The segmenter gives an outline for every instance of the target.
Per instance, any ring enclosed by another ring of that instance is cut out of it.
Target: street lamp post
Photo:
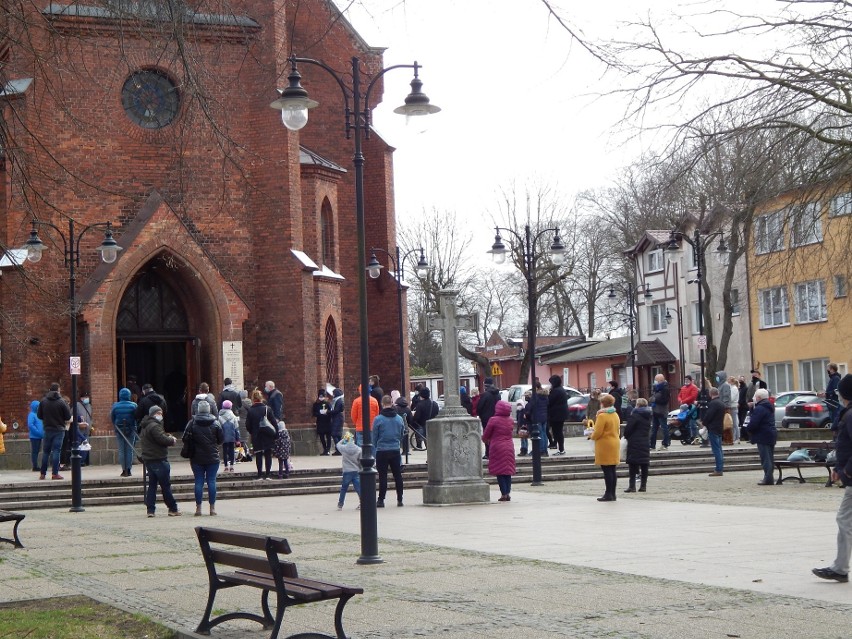
[[[369,406],[369,369],[366,270],[362,267],[366,263],[365,249],[366,234],[365,215],[363,138],[369,136],[371,114],[370,94],[379,79],[392,70],[402,68],[414,69],[414,77],[410,84],[411,90],[403,105],[393,111],[409,117],[432,114],[441,110],[430,103],[428,97],[421,92],[422,84],[418,76],[420,65],[415,61],[413,65],[395,65],[382,69],[367,84],[366,91],[362,93],[360,61],[358,57],[351,57],[351,85],[347,86],[342,75],[320,60],[291,56],[289,60],[291,67],[287,88],[279,91],[280,97],[271,104],[271,108],[280,110],[283,124],[290,130],[298,131],[308,123],[308,111],[318,105],[301,85],[301,76],[297,64],[308,64],[322,68],[336,81],[343,95],[346,139],[354,135],[354,153],[357,242],[359,309],[360,376],[363,429],[363,441],[360,478],[361,482],[361,557],[356,561],[360,564],[382,563],[378,550],[375,458],[373,452]]]
[[[103,241],[97,249],[104,263],[113,263],[117,258],[118,251],[122,250],[113,238],[111,222],[97,223],[85,226],[78,234],[75,230],[75,220],[69,217],[67,237],[57,226],[49,222],[33,219],[30,236],[23,248],[27,250],[27,260],[33,263],[39,262],[46,247],[38,236],[38,226],[46,226],[52,228],[62,238],[64,263],[69,272],[70,338],[71,405],[72,421],[69,433],[71,440],[72,501],[71,512],[83,512],[82,497],[81,457],[79,450],[79,438],[77,405],[78,395],[78,377],[81,371],[77,343],[76,267],[80,266],[80,242],[85,233],[94,228],[105,228]]]
[[[637,293],[632,282],[627,282],[627,288],[626,299],[628,307],[628,318],[627,318],[630,335],[630,369],[629,382],[636,388],[635,373],[635,359],[636,355],[635,342],[635,336],[637,319],[636,312],[636,297]],[[612,308],[617,304],[618,298],[612,285],[611,285],[606,299]],[[646,300],[652,299],[653,295],[650,290],[650,286],[646,283],[644,289],[644,296]]]
[[[382,267],[377,258],[376,251],[386,254],[394,266],[397,289],[398,315],[399,364],[400,368],[400,391],[407,400],[408,398],[408,391],[406,383],[405,364],[406,347],[404,339],[403,320],[402,281],[404,270],[405,261],[407,257],[419,251],[419,257],[416,268],[418,277],[423,278],[427,276],[429,267],[423,248],[413,249],[402,255],[398,245],[395,250],[395,256],[383,248],[372,248],[370,261],[367,266],[367,270],[371,279],[376,279],[380,276]],[[407,465],[408,463],[409,447],[407,433],[403,443]]]
[[[529,360],[530,378],[533,387],[530,400],[533,404],[530,411],[534,411],[538,395],[535,391],[535,343],[537,328],[536,316],[538,293],[536,286],[536,263],[539,256],[536,252],[536,243],[546,233],[552,232],[554,236],[550,249],[550,260],[557,267],[564,262],[566,250],[559,236],[558,228],[546,228],[533,235],[529,225],[526,224],[523,238],[511,228],[495,227],[495,240],[490,252],[495,263],[502,264],[506,258],[507,248],[500,235],[501,230],[509,233],[517,241],[517,249],[520,253],[523,274],[526,280],[527,288],[528,322],[527,356]],[[542,485],[541,456],[540,444],[542,435],[538,424],[534,422],[531,435],[532,444],[533,486]]]
[[[685,234],[672,230],[668,242],[662,246],[668,252],[670,261],[676,261],[680,256],[682,252],[680,241],[684,241],[692,247],[696,258],[696,277],[687,283],[697,283],[698,301],[698,314],[700,369],[700,381],[698,403],[699,417],[703,417],[709,398],[705,382],[705,351],[706,347],[704,331],[703,290],[703,280],[705,264],[705,255],[709,241],[715,236],[719,236],[720,240],[715,252],[722,259],[726,258],[729,251],[722,232],[715,232],[703,237],[697,227],[692,238]]]

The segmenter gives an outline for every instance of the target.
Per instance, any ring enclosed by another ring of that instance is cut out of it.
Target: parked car
[[[831,412],[825,400],[812,395],[798,396],[788,403],[785,409],[785,415],[781,423],[782,428],[831,428]]]
[[[789,403],[795,398],[805,396],[814,396],[817,394],[812,391],[789,391],[780,393],[773,398],[771,396],[770,400],[773,404],[775,408],[775,420],[776,428],[782,427],[783,420],[786,414],[786,409]]]
[[[525,406],[524,394],[533,388],[528,384],[517,384],[504,391],[501,391],[501,398],[511,404],[511,417],[515,421],[517,410]],[[569,399],[581,395],[580,391],[570,386],[565,386]],[[549,384],[544,384],[542,388],[549,390]],[[504,398],[503,393],[506,393]]]
[[[570,397],[567,402],[568,410],[568,415],[567,422],[575,423],[582,422],[586,416],[586,412],[590,398],[590,394],[581,394],[581,395]]]

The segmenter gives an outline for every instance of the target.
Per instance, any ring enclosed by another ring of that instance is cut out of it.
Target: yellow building
[[[852,355],[852,319],[849,295],[850,272],[850,247],[852,236],[852,185],[847,182],[840,186],[821,186],[786,194],[765,203],[756,214],[752,230],[747,262],[753,362],[761,371],[773,395],[788,390],[824,390],[826,383],[826,364],[836,361],[842,374],[846,374]]]

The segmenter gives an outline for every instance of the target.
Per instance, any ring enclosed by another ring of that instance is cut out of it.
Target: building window
[[[176,86],[166,74],[158,70],[148,69],[133,72],[123,85],[121,95],[122,105],[129,119],[139,126],[148,129],[158,129],[166,126],[173,121],[178,113],[180,105],[180,95]]]
[[[810,244],[821,242],[823,238],[819,203],[809,203],[795,213],[792,221],[791,240],[791,246],[795,247]]]
[[[333,227],[333,220],[332,207],[327,197],[323,200],[320,218],[320,239],[321,263],[334,270],[336,269],[335,250]]]
[[[698,268],[698,255],[697,248],[689,244],[686,251],[688,255],[688,270],[694,270]]]
[[[738,289],[731,289],[730,293],[731,309],[731,315],[738,315],[741,313],[740,304],[739,293]]]
[[[664,255],[662,249],[656,249],[647,253],[647,273],[662,271],[664,267]]]
[[[666,330],[667,326],[665,317],[666,313],[666,308],[664,303],[662,304],[655,304],[648,306],[650,332],[661,332]]]
[[[595,389],[597,388],[596,379],[596,373],[592,372],[593,373],[589,373],[589,387],[590,391]]]
[[[831,201],[829,211],[829,215],[832,217],[847,215],[852,214],[852,193],[845,193],[834,197]]]
[[[837,298],[845,298],[847,295],[847,281],[845,275],[833,275],[834,297]]]
[[[792,363],[788,362],[783,363],[769,364],[764,365],[764,375],[768,388],[773,395],[784,392],[793,390],[793,372]]]
[[[693,335],[697,335],[701,334],[701,321],[700,310],[698,302],[695,301],[690,303],[690,317],[692,333]]]
[[[825,359],[804,360],[799,362],[800,372],[800,390],[819,391],[825,388],[826,384],[826,368],[829,362],[826,357]]]
[[[781,250],[784,248],[783,224],[783,211],[778,211],[773,213],[760,216],[756,219],[756,253],[761,254]]]
[[[827,309],[825,291],[825,282],[821,280],[800,283],[795,285],[796,297],[796,322],[803,323],[822,321],[827,319]]]
[[[325,364],[326,382],[339,388],[341,382],[339,373],[338,358],[337,333],[336,325],[333,319],[329,318],[326,323],[325,330]]]
[[[570,382],[569,381],[570,368],[563,368],[562,377],[563,375],[563,384],[564,386],[568,386]]]
[[[768,328],[789,325],[789,305],[787,291],[785,287],[774,287],[776,288],[766,289],[759,291],[760,316],[761,320],[760,324],[761,328]]]

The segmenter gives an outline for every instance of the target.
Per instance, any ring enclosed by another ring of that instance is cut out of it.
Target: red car
[[[590,398],[589,394],[584,394],[576,397],[570,397],[567,401],[568,416],[566,421],[571,423],[584,421],[586,417],[586,412]]]

